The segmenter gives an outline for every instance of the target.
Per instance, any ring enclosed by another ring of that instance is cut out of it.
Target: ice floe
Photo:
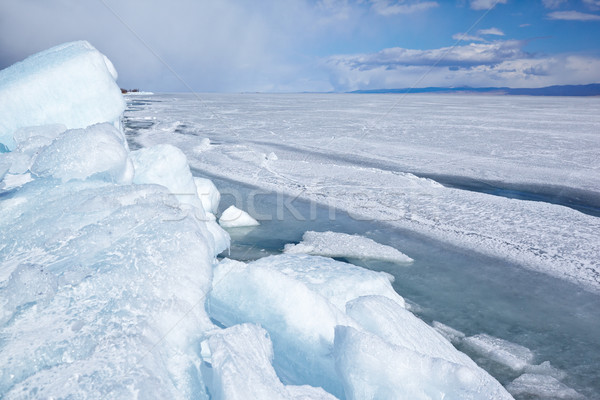
[[[250,227],[259,225],[259,222],[251,216],[246,212],[232,205],[223,211],[219,219],[219,223],[222,227],[229,228]]]
[[[307,254],[324,256],[329,257],[341,257],[363,259],[371,259],[401,263],[409,263],[413,261],[412,259],[393,247],[380,244],[370,239],[363,236],[328,231],[326,232],[319,232],[309,231],[304,233],[301,243],[295,244],[287,244],[284,249],[284,253],[297,254]]]

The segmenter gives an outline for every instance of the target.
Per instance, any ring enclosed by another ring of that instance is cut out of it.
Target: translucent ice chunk
[[[439,358],[429,357],[402,346],[394,345],[371,333],[361,332],[348,326],[337,326],[335,333],[334,354],[337,368],[343,380],[346,399],[409,399],[413,400],[448,399],[462,400],[475,399],[512,399],[509,393],[496,381],[478,367],[469,367]]]
[[[464,339],[462,343],[475,352],[516,371],[521,371],[532,363],[534,359],[534,355],[532,351],[525,347],[502,339],[485,334],[478,334]]]

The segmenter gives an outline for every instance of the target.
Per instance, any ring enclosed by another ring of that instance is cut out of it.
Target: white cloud
[[[409,14],[437,7],[440,5],[437,2],[433,1],[426,1],[406,2],[402,0],[398,0],[394,1],[390,0],[371,0],[372,7],[375,12],[381,15],[388,16],[402,14]]]
[[[493,27],[491,28],[478,30],[478,34],[481,35],[490,35],[503,36],[506,34],[497,28]]]
[[[470,0],[470,5],[471,9],[478,10],[487,10],[492,8],[498,4],[506,4],[508,0]]]
[[[440,66],[456,68],[468,68],[479,65],[494,65],[509,59],[523,58],[527,55],[520,50],[524,42],[513,40],[508,40],[485,44],[477,44],[473,43],[466,45],[427,50],[419,50],[400,48],[388,48],[376,53],[353,55],[343,55],[333,56],[328,59],[328,63],[332,65],[345,65],[350,68],[364,71],[383,67],[388,70],[409,66]]]
[[[548,18],[554,20],[580,21],[600,21],[600,15],[579,12],[577,11],[557,11],[548,14]]]
[[[584,84],[600,81],[600,58],[569,55],[536,58],[519,50],[519,46],[513,41],[491,44],[474,44],[461,47],[447,59],[435,65],[432,61],[448,50],[448,48],[424,51],[401,49],[387,49],[377,53],[354,56],[337,56],[329,58],[325,63],[329,69],[333,86],[339,91],[364,89],[399,88],[438,86],[471,86],[475,87],[496,86],[519,87],[538,87],[567,84]],[[513,50],[502,50],[503,46]]]
[[[497,28],[490,28],[488,29],[482,29],[478,30],[476,35],[471,35],[467,33],[457,33],[452,36],[453,39],[456,40],[472,42],[474,41],[479,42],[489,42],[481,36],[489,35],[504,36],[503,32]]]
[[[566,3],[567,0],[542,0],[543,5],[547,8],[554,9],[558,8],[559,7],[563,4]]]

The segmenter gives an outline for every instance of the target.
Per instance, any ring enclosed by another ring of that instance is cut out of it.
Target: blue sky
[[[363,89],[441,86],[487,86],[538,87],[559,84],[600,83],[600,0],[463,0],[441,1],[421,0],[125,0],[1,0],[0,5],[0,69],[37,51],[65,41],[87,39],[112,60],[120,74],[119,82],[122,87],[162,91],[236,92],[247,91],[343,91]]]

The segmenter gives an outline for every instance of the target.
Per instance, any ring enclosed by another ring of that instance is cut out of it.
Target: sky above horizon
[[[459,0],[445,1],[413,0],[184,0],[1,0],[0,5],[0,68],[4,68],[36,52],[64,42],[85,39],[109,57],[118,70],[120,87],[155,91],[248,92],[348,91],[362,89],[467,86],[540,87],[554,85],[600,83],[600,0]]]

